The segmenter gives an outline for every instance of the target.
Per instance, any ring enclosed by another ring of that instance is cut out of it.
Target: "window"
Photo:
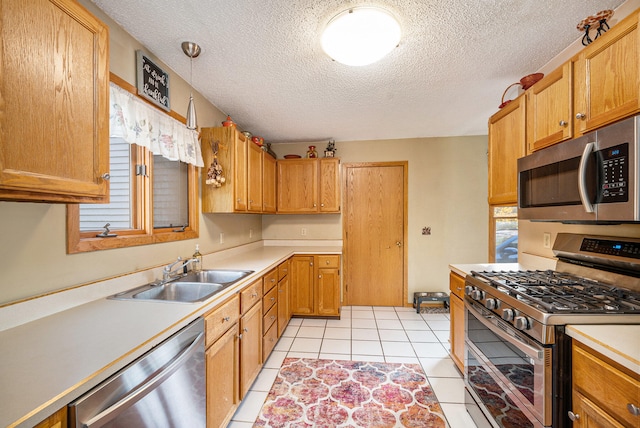
[[[67,204],[67,253],[74,253],[149,244],[153,243],[198,238],[197,188],[197,172],[195,166],[178,160],[170,160],[160,155],[155,155],[147,148],[132,144],[119,137],[111,137],[110,142],[110,202],[106,204]],[[112,75],[112,82],[116,81],[118,85],[135,93],[135,88]],[[172,112],[172,116],[178,116]]]
[[[492,206],[490,216],[490,261],[497,263],[517,263],[518,259],[518,231],[517,206]]]

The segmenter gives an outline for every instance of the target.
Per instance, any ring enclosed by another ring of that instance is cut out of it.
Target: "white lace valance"
[[[166,158],[173,161],[181,161],[200,167],[204,166],[199,143],[197,130],[188,130],[185,125],[144,102],[132,94],[111,82],[110,87],[110,137],[121,137],[130,144],[135,144],[148,148],[152,153],[161,155]]]

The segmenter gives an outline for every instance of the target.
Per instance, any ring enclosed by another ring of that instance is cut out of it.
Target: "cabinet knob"
[[[275,297],[271,297],[270,299],[271,301],[275,301]]]
[[[637,406],[631,403],[628,403],[627,406],[628,411],[633,415],[636,416],[640,416],[640,407]]]
[[[328,260],[326,260],[326,264],[329,265],[330,263],[330,261]]]
[[[314,208],[318,206],[317,205],[315,202],[313,205]]]
[[[573,411],[568,411],[568,416],[570,420],[574,422],[580,419],[580,417],[579,415],[572,412]]]
[[[251,296],[252,298],[256,298],[257,297],[257,293],[253,293]]]
[[[322,202],[320,206],[323,207],[324,207],[324,204]]]
[[[240,333],[237,337],[239,337],[237,338],[241,340],[243,335],[241,334]]]
[[[568,122],[564,120],[560,120],[559,122],[559,126],[564,127],[568,125]]]
[[[576,117],[576,119],[580,120],[584,120],[586,118],[586,114],[582,113],[577,113],[575,117]]]
[[[109,173],[106,173],[102,174],[101,178],[106,181],[110,180],[110,178],[111,178]]]
[[[248,332],[249,330],[246,328],[243,329],[244,332]]]
[[[230,317],[224,317],[223,320],[223,322],[228,322],[230,321]]]
[[[275,281],[275,279],[273,278],[271,278],[271,282],[274,283]]]
[[[270,318],[271,320],[275,320],[275,316],[272,315]]]
[[[396,244],[399,248],[400,247],[402,246],[402,243],[399,241],[397,241]]]

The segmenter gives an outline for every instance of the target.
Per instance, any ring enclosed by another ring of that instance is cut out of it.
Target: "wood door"
[[[234,211],[247,211],[247,161],[248,139],[242,134],[235,130],[236,135],[234,148],[235,152],[235,160],[233,164],[234,168],[234,177],[235,181],[234,190]]]
[[[530,152],[541,149],[568,139],[573,136],[572,91],[572,62],[567,62],[561,67],[546,76],[529,90],[526,97],[527,109],[527,129],[526,133],[527,145]]]
[[[348,164],[343,165],[345,194],[343,211],[345,291],[344,289],[345,302],[351,305],[403,306],[407,301],[406,233],[407,215],[407,172],[408,162]]]
[[[292,314],[299,315],[308,315],[313,314],[314,308],[313,277],[313,266],[314,256],[309,256],[297,255],[292,257],[291,262],[290,285],[290,309]]]
[[[265,213],[276,213],[276,160],[270,155],[263,151],[263,177],[262,181],[263,189],[263,206],[262,211]]]
[[[259,373],[262,367],[262,309],[261,304],[255,304],[240,320],[240,399],[244,398],[251,385]]]
[[[495,114],[489,119],[488,142],[488,198],[489,204],[517,204],[517,159],[525,155],[526,139],[526,122],[525,117],[526,105],[524,96],[520,96],[506,106],[499,112]]]
[[[103,175],[109,173],[109,28],[75,1],[32,0],[28,1],[3,1],[0,5],[0,36],[2,43],[0,68],[0,199],[10,199],[61,202],[105,203],[109,201],[109,186]]]
[[[219,339],[208,348],[205,353],[206,369],[206,388],[207,428],[216,428],[227,425],[239,403],[239,350],[238,325],[235,324]]]
[[[318,213],[318,159],[289,159],[277,161],[277,212],[282,213]]]
[[[321,158],[319,161],[319,212],[340,212],[340,192],[339,171],[340,161],[336,158]]]

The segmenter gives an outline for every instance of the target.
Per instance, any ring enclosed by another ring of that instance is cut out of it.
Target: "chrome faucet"
[[[184,261],[181,257],[178,257],[176,261],[169,264],[163,268],[163,273],[162,284],[166,283],[178,275],[175,275],[182,270],[191,263],[199,260],[195,258],[191,258]],[[176,264],[180,264],[180,266],[174,270],[173,269]]]

